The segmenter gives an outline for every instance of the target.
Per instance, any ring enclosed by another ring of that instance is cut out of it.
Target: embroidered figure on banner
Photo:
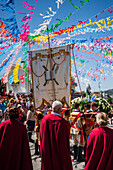
[[[45,82],[43,86],[47,86],[45,85],[49,83],[49,81],[52,81],[52,78],[51,71],[50,71],[43,65],[44,70],[45,68],[45,74],[44,72],[45,76]],[[54,64],[52,68],[53,80],[53,82],[54,80],[56,84],[59,85],[59,84],[56,79],[56,75],[59,68],[60,67],[55,65],[57,64]]]

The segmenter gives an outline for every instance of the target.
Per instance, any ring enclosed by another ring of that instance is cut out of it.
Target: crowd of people
[[[35,155],[39,155],[41,158],[41,170],[69,170],[73,169],[72,165],[72,161],[75,160],[79,162],[85,161],[85,170],[106,170],[110,169],[113,165],[112,161],[113,157],[113,149],[112,145],[113,139],[113,130],[107,127],[108,123],[108,115],[105,113],[99,111],[96,103],[94,101],[91,105],[88,103],[84,104],[84,108],[85,112],[81,113],[79,110],[79,103],[75,103],[74,108],[76,109],[70,114],[70,109],[59,101],[53,101],[51,109],[45,104],[42,109],[35,110],[34,105],[32,94],[27,95],[24,94],[20,95],[9,94],[5,96],[0,96],[0,161],[1,159],[0,169],[6,170],[11,169],[18,170],[22,169],[26,169],[30,170],[33,169],[32,164],[29,146],[29,142],[35,143]],[[70,140],[74,140],[73,151],[70,150]],[[35,131],[35,141],[32,137],[32,132]],[[73,160],[71,156],[71,155],[73,155]],[[7,162],[6,157],[8,157]]]

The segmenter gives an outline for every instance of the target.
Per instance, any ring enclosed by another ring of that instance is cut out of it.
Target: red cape
[[[86,158],[86,165],[84,170],[109,170],[113,169],[113,129],[111,129],[107,127],[101,127],[93,129],[89,137],[87,145]]]
[[[50,114],[47,115],[46,114],[42,120],[41,125],[40,137],[41,137],[40,143],[41,159],[41,166],[42,170],[72,170],[72,166],[70,154],[69,137],[69,129],[67,123],[63,118],[56,115]]]
[[[32,164],[30,152],[28,140],[26,128],[23,124],[15,120],[11,121],[12,120],[8,120],[3,122],[0,124],[0,170],[31,170],[33,169]]]

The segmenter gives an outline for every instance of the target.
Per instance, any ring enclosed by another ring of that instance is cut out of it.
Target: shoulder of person
[[[103,132],[101,128],[99,127],[95,128],[91,131],[91,133],[93,136],[98,136],[102,134]]]
[[[8,125],[9,123],[10,125],[10,118],[9,120],[3,121],[2,122],[0,125],[0,128]]]
[[[31,110],[29,110],[28,109],[27,114],[30,114],[31,112]]]

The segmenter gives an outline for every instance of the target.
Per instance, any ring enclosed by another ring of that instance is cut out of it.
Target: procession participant
[[[69,135],[69,130],[67,124],[67,123],[60,115],[60,114],[62,110],[62,103],[59,101],[54,101],[52,104],[52,113],[44,116],[41,123],[40,140],[41,161],[41,166],[42,170],[72,170],[72,166],[70,154]]]
[[[85,126],[85,132],[86,142],[87,144],[87,139],[91,131],[94,127],[96,120],[95,116],[96,116],[95,112],[90,112],[92,111],[88,112],[90,111],[84,113],[85,119],[85,123],[84,128]]]
[[[26,123],[28,126],[28,138],[30,142],[34,143],[34,141],[35,140],[31,139],[33,129],[34,131],[35,123],[34,110],[34,106],[32,105],[31,104],[27,113],[27,116]]]
[[[80,112],[79,111],[79,105],[80,105],[79,103],[75,103],[74,107],[75,109],[70,115],[71,131],[72,132],[70,132],[74,141],[74,147],[73,145],[74,151],[74,159],[77,159],[78,162],[80,162],[84,161],[84,158],[82,156],[82,148],[84,145],[83,129],[83,127],[80,116],[83,114]],[[79,117],[79,121],[78,119]]]
[[[33,154],[37,155],[40,155],[40,127],[43,116],[43,113],[39,110],[38,109],[35,113],[35,131],[36,135],[35,146],[35,153]]]
[[[51,106],[50,108],[49,106],[47,114],[51,114],[52,110]]]
[[[62,107],[62,117],[67,121],[67,125],[69,129],[70,132],[71,125],[69,120],[70,116],[70,111],[68,107]]]
[[[90,103],[86,103],[84,106],[84,109],[86,113],[88,113],[92,112],[90,109]]]
[[[14,170],[33,170],[31,158],[29,146],[27,134],[26,127],[21,123],[16,120],[15,119],[19,116],[17,108],[11,108],[9,111],[9,115],[10,119],[1,123],[0,126],[0,169],[3,170],[9,170],[7,169]]]
[[[86,157],[85,167],[84,170],[111,170],[113,167],[113,129],[111,129],[107,126],[109,122],[108,117],[106,113],[100,112],[102,113],[97,114],[97,122],[99,125],[99,127],[92,130],[87,144]]]
[[[84,115],[84,119],[85,121],[84,126],[85,132],[84,130],[85,138],[85,142],[84,151],[84,155],[86,155],[86,149],[87,141],[92,130],[93,129],[95,128],[95,121],[96,123],[95,113],[93,112],[91,112],[90,108],[90,104],[88,104],[86,105],[85,106],[86,113],[85,111]]]
[[[69,122],[70,112],[69,108],[67,107],[62,107],[62,117],[68,122]]]
[[[96,114],[100,113],[99,109],[98,109],[96,101],[95,103],[94,101],[91,105],[91,107],[94,113],[95,112]]]
[[[98,103],[95,102],[91,103],[91,105],[92,110],[95,114],[95,117],[99,112],[100,114],[100,111],[97,106],[97,104]],[[96,121],[96,116],[95,118],[95,122],[94,126],[95,128],[99,126],[98,125]]]

